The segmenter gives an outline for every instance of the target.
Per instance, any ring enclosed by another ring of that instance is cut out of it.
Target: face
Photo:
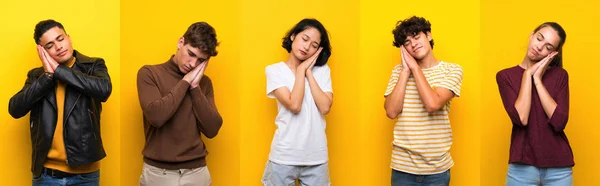
[[[320,45],[321,34],[317,29],[310,27],[295,35],[291,36],[292,44],[291,48],[291,52],[295,57],[301,61],[303,61],[315,54],[318,49]]]
[[[59,63],[63,63],[68,61],[72,58],[73,54],[73,50],[71,40],[69,36],[63,30],[56,26],[50,29],[43,34],[40,38],[39,46],[40,44],[53,59]]]
[[[175,55],[174,60],[178,66],[179,70],[183,73],[186,74],[192,70],[197,66],[202,63],[207,61],[209,59],[209,55],[199,49],[188,44],[184,44],[184,39],[182,36],[178,42],[178,49]]]
[[[419,32],[419,33],[413,36],[407,36],[407,37],[404,42],[403,45],[410,55],[414,57],[415,59],[419,60],[424,58],[425,56],[429,54],[431,50],[431,46],[429,42],[430,40],[431,42],[431,35],[428,31],[428,33]]]
[[[559,37],[557,32],[549,26],[546,26],[531,34],[529,41],[527,54],[528,58],[533,61],[539,61],[541,60],[552,52],[556,50],[558,45],[560,41],[560,37]]]

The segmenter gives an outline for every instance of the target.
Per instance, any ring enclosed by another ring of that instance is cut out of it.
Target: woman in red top
[[[574,164],[572,151],[564,131],[568,120],[569,110],[569,97],[568,74],[566,70],[562,68],[562,48],[566,39],[566,33],[560,25],[554,22],[547,22],[540,25],[531,33],[525,57],[519,65],[505,69],[497,73],[497,82],[504,106],[512,122],[512,130],[509,163],[506,185],[572,185],[572,168]]]

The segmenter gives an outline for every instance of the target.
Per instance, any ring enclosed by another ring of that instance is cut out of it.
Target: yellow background
[[[219,41],[219,55],[213,58],[206,73],[213,81],[217,106],[224,119],[223,127],[217,137],[205,140],[210,154],[207,159],[214,186],[245,185],[261,185],[261,179],[275,129],[276,102],[266,97],[266,79],[263,71],[267,65],[286,60],[288,54],[281,46],[281,38],[296,23],[306,17],[318,18],[328,29],[334,52],[329,61],[334,91],[334,104],[326,119],[332,185],[389,185],[391,173],[389,166],[394,122],[385,116],[383,94],[393,66],[399,62],[399,51],[392,46],[393,36],[391,32],[397,21],[413,15],[422,16],[431,21],[435,55],[438,59],[459,64],[464,68],[461,97],[453,99],[451,117],[454,141],[451,152],[456,163],[451,172],[451,185],[504,185],[507,164],[511,125],[501,103],[495,80],[495,72],[518,64],[524,57],[528,36],[535,27],[545,21],[557,21],[566,29],[568,37],[564,52],[564,65],[570,75],[571,101],[570,121],[566,131],[574,151],[576,164],[574,170],[575,186],[593,183],[595,169],[600,163],[592,158],[600,151],[595,147],[600,139],[594,132],[599,129],[590,118],[600,98],[591,96],[600,84],[592,71],[600,66],[594,59],[594,48],[600,44],[600,39],[594,36],[599,27],[592,22],[600,18],[594,9],[600,4],[582,0],[566,1],[517,1],[465,0],[457,3],[439,0],[423,2],[391,1],[372,2],[364,0],[297,1],[241,0],[207,1],[66,1],[56,4],[38,0],[26,2],[6,1],[0,7],[0,21],[5,25],[0,33],[2,54],[1,75],[6,87],[1,93],[0,105],[7,107],[9,98],[22,88],[28,69],[40,66],[32,37],[35,24],[40,20],[52,18],[62,22],[71,36],[74,48],[87,55],[103,57],[106,61],[113,83],[113,92],[102,113],[102,134],[108,157],[102,161],[101,184],[106,186],[121,185],[137,185],[142,165],[141,151],[144,143],[142,115],[137,96],[136,77],[138,69],[143,65],[164,63],[176,50],[176,43],[191,23],[204,20],[216,28]],[[31,145],[27,124],[29,115],[15,121],[6,110],[0,113],[0,148],[0,178],[10,185],[27,185],[31,183],[30,163]]]
[[[597,106],[600,100],[595,93],[600,85],[596,71],[600,65],[595,59],[600,40],[596,35],[600,26],[595,24],[600,17],[597,9],[600,3],[592,1],[577,0],[565,1],[557,0],[535,1],[524,1],[511,0],[507,1],[486,1],[482,2],[481,17],[482,21],[481,28],[482,36],[481,45],[483,70],[480,77],[482,94],[481,117],[481,185],[491,186],[498,185],[504,185],[508,163],[511,128],[511,122],[502,105],[495,78],[496,73],[505,68],[513,67],[521,62],[525,56],[529,36],[536,27],[545,21],[556,21],[566,30],[567,38],[563,51],[563,66],[569,72],[570,94],[570,113],[566,133],[574,153],[575,165],[573,170],[574,180],[574,185],[597,185],[597,169],[600,165],[596,155],[600,152],[598,145],[600,137],[597,133],[600,127],[592,116],[596,115],[598,111]]]
[[[2,1],[0,8],[0,21],[3,25],[0,33],[0,39],[3,43],[0,47],[2,63],[0,63],[1,75],[3,86],[0,95],[0,105],[3,109],[0,113],[0,148],[0,175],[1,185],[31,185],[31,144],[29,130],[29,114],[17,120],[12,118],[7,111],[9,99],[22,88],[27,77],[27,72],[31,69],[42,65],[37,55],[36,46],[33,36],[35,26],[39,21],[51,18],[61,22],[72,39],[73,48],[88,56],[95,57],[102,57],[106,62],[113,86],[112,93],[107,102],[103,104],[103,111],[101,115],[101,128],[103,142],[107,157],[101,161],[101,181],[102,185],[110,186],[119,185],[120,173],[120,130],[119,126],[120,110],[120,32],[119,0],[103,0],[87,1],[69,0],[58,2],[38,0],[30,1]]]

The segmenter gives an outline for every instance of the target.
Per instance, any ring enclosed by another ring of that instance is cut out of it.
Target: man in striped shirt
[[[452,133],[449,118],[451,99],[460,95],[462,76],[462,66],[438,60],[434,56],[432,52],[434,42],[431,35],[431,24],[424,18],[414,16],[398,22],[396,27],[393,31],[394,37],[394,46],[400,48],[402,58],[401,63],[394,67],[385,94],[385,107],[387,116],[392,119],[396,119],[393,133],[394,137],[391,162],[393,186],[406,185],[449,185],[450,175],[450,169],[454,163],[450,154],[450,148],[452,144]]]

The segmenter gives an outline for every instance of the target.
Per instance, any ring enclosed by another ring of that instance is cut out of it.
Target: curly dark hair
[[[55,27],[57,27],[61,29],[66,33],[66,31],[61,23],[51,19],[47,19],[49,20],[44,20],[37,23],[34,30],[34,39],[37,45],[38,44],[39,44],[41,36],[49,30]]]
[[[329,38],[329,35],[327,31],[324,27],[318,20],[310,18],[305,18],[299,22],[291,29],[287,33],[283,39],[282,37],[282,47],[285,48],[288,53],[292,50],[292,43],[291,36],[294,36],[299,33],[309,28],[313,28],[317,29],[320,33],[321,37],[321,41],[318,45],[323,48],[316,60],[315,66],[322,66],[327,63],[328,59],[331,55],[331,46]]]
[[[394,36],[393,46],[397,47],[399,48],[404,42],[408,36],[413,36],[418,34],[421,32],[426,33],[431,31],[431,25],[429,21],[422,17],[411,16],[411,17],[397,22],[395,28],[392,32]],[[433,39],[429,42],[430,44],[433,50],[434,43]]]
[[[210,56],[216,56],[219,52],[215,49],[219,44],[216,37],[216,32],[214,28],[205,22],[196,22],[189,26],[187,30],[183,36],[184,38],[184,45],[189,43],[192,47],[199,48],[202,52],[206,53]]]

